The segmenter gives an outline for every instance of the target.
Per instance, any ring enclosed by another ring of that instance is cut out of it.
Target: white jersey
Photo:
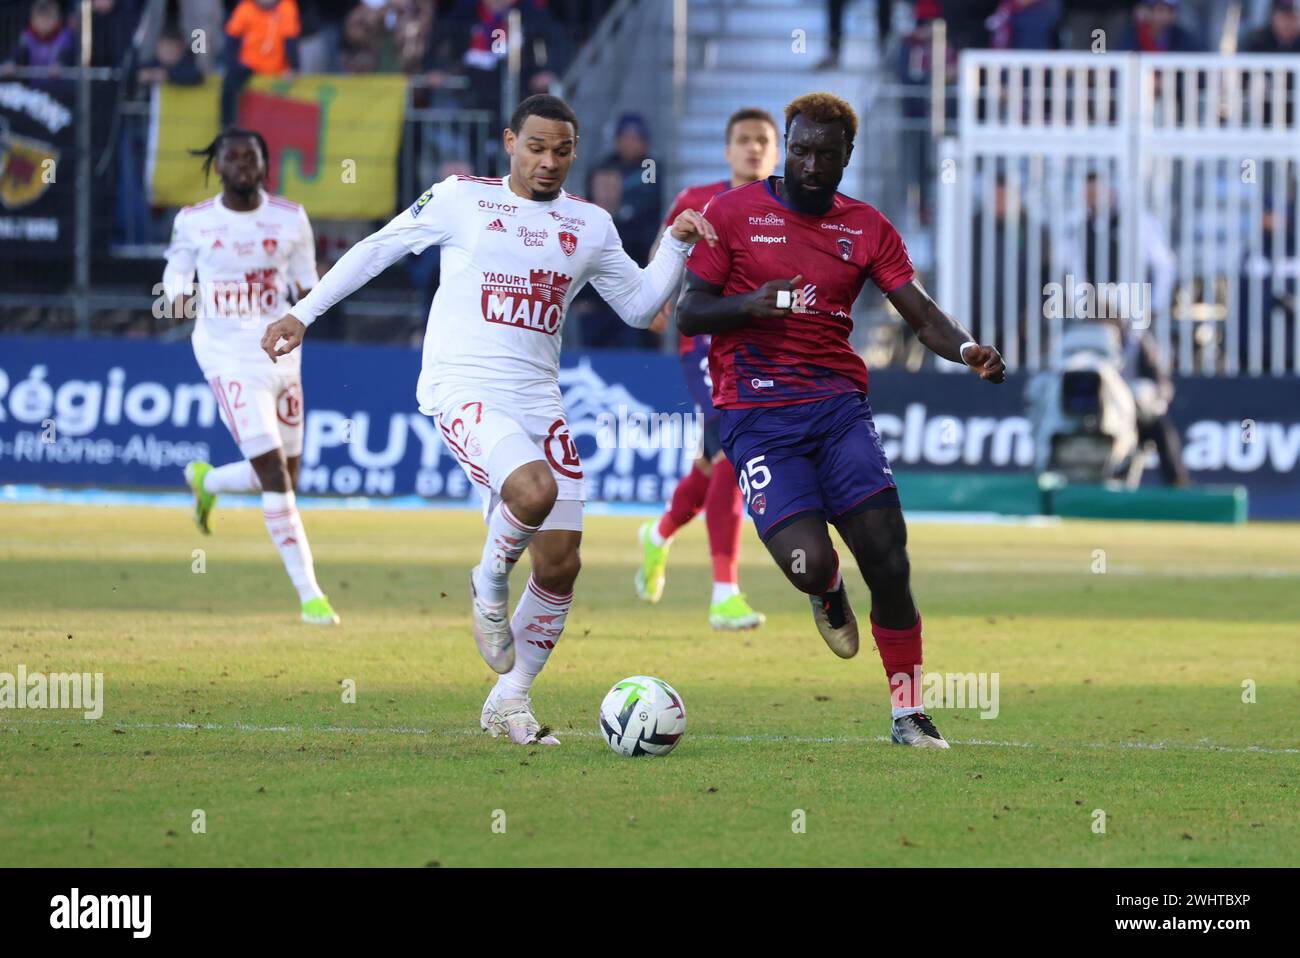
[[[572,300],[589,281],[625,322],[644,329],[680,281],[689,246],[666,234],[655,260],[643,271],[624,251],[616,228],[605,209],[562,191],[555,200],[540,202],[520,197],[509,188],[508,177],[488,178],[456,175],[436,184],[379,231],[354,246],[290,312],[307,324],[406,253],[420,253],[432,244],[441,246],[440,284],[430,309],[417,396],[422,411],[432,415],[444,396],[472,387],[529,407],[559,403],[558,375],[563,321]]]
[[[260,206],[249,212],[237,212],[226,207],[218,196],[177,212],[166,257],[164,285],[169,302],[181,291],[198,295],[198,310],[192,338],[196,355],[205,370],[227,364],[272,363],[259,346],[264,328],[284,315],[299,289],[308,290],[316,284],[315,242],[307,215],[300,205],[262,191]],[[188,288],[198,270],[198,292]]]

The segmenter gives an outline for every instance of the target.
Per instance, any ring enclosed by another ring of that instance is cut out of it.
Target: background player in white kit
[[[700,213],[685,211],[666,232],[656,256],[643,271],[626,255],[608,212],[561,189],[578,149],[578,123],[571,109],[556,97],[538,94],[520,103],[503,135],[511,172],[505,177],[453,176],[435,185],[385,227],[348,250],[308,296],[265,332],[262,345],[273,358],[288,355],[302,342],[307,324],[402,256],[441,246],[441,283],[430,310],[417,396],[422,413],[435,417],[445,441],[483,496],[488,533],[480,562],[469,576],[475,635],[482,656],[500,677],[481,711],[481,727],[516,743],[560,744],[533,716],[529,690],[563,631],[578,573],[584,491],[581,461],[568,430],[558,382],[561,328],[569,303],[589,281],[627,324],[645,329],[682,278],[685,257],[696,238],[716,239]],[[533,571],[514,614],[508,618],[508,575],[527,548]]]
[[[330,626],[340,621],[317,583],[311,550],[293,496],[303,445],[303,405],[300,354],[275,365],[259,347],[264,329],[317,282],[314,237],[303,207],[268,193],[263,189],[268,153],[264,139],[257,132],[231,128],[195,155],[205,156],[205,175],[214,167],[224,187],[221,195],[181,210],[175,220],[164,275],[164,287],[175,316],[186,316],[186,298],[197,295],[192,343],[196,358],[215,394],[220,414],[245,459],[215,468],[204,462],[191,462],[184,472],[195,496],[195,522],[208,534],[216,494],[261,491],[265,522],[300,598],[302,621]]]

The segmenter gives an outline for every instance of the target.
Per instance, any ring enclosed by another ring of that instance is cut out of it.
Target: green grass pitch
[[[298,624],[296,600],[255,509],[217,509],[213,538],[199,537],[182,509],[0,505],[0,672],[103,672],[105,712],[98,722],[69,711],[0,709],[0,865],[1080,865],[1284,865],[1300,858],[1300,555],[1297,526],[1221,527],[1077,522],[1048,527],[915,524],[910,531],[915,591],[926,622],[926,669],[1000,674],[1000,715],[987,721],[970,709],[933,712],[951,751],[912,750],[889,745],[887,685],[868,636],[856,660],[836,660],[814,631],[808,609],[747,531],[741,584],[769,622],[753,633],[713,633],[706,619],[710,573],[702,523],[685,530],[675,543],[663,602],[641,605],[633,594],[635,518],[590,516],[575,606],[565,635],[533,693],[540,720],[556,728],[561,748],[515,747],[478,731],[478,712],[492,681],[470,638],[465,577],[481,546],[482,521],[470,512],[305,512],[321,582],[345,621],[334,631]],[[596,708],[612,682],[636,672],[662,676],[683,694],[689,729],[666,759],[619,759],[596,734]],[[864,622],[867,591],[855,571],[848,585]],[[206,549],[206,572],[194,573],[193,549]],[[344,703],[342,682],[355,681],[356,703]],[[1248,679],[1257,701],[1242,702]],[[192,830],[199,809],[207,831]]]

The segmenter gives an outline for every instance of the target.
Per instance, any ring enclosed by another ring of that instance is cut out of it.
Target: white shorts
[[[540,528],[581,531],[585,486],[580,458],[569,432],[562,407],[550,404],[534,409],[510,407],[485,395],[464,391],[452,395],[439,404],[434,418],[446,444],[481,495],[485,519],[501,500],[500,493],[503,482],[518,468],[531,462],[544,461],[549,465],[558,489],[556,504]]]
[[[216,396],[219,413],[244,457],[249,460],[278,448],[289,458],[301,456],[303,448],[303,401],[300,364],[296,363],[232,364],[203,369],[204,373]]]

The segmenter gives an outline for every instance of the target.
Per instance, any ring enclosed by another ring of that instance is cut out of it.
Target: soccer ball
[[[686,712],[680,695],[663,680],[649,676],[632,676],[615,684],[601,703],[599,718],[601,733],[611,748],[619,755],[630,757],[667,755],[677,744],[686,728]]]

